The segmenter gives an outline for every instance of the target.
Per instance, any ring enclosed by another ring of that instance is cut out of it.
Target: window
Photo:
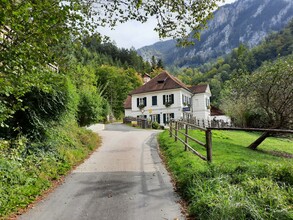
[[[156,106],[157,104],[157,96],[152,96],[152,106]]]
[[[147,106],[147,98],[145,97],[141,98],[137,98],[137,107],[141,106],[145,106],[143,107]]]
[[[173,104],[174,104],[174,94],[169,94],[171,95],[163,95],[163,103],[165,106],[166,103]]]
[[[174,113],[165,113],[167,114],[163,114],[163,122],[164,124],[168,124],[171,119],[174,119]]]
[[[210,102],[209,98],[206,98],[206,107],[209,108],[210,106]]]
[[[191,98],[187,96],[183,95],[182,96],[182,103],[183,105],[187,105],[191,104]]]
[[[160,115],[158,114],[153,114],[155,115],[150,115],[151,121],[154,122],[158,122],[160,125]]]

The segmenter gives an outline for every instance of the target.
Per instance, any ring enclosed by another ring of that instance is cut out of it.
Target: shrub
[[[78,115],[77,119],[80,126],[84,126],[89,125],[95,123],[99,122],[98,121],[103,119],[103,109],[102,109],[104,102],[103,104],[103,99],[97,92],[93,91],[83,90],[80,94],[80,99],[78,107]]]
[[[160,128],[160,124],[157,122],[152,122],[151,126],[152,126],[153,129],[159,129]]]
[[[59,78],[59,81],[52,85],[51,84],[51,89],[45,90],[41,90],[36,87],[34,87],[22,97],[23,103],[23,107],[17,111],[7,120],[4,122],[9,126],[0,128],[0,136],[4,137],[8,139],[17,137],[19,134],[24,135],[31,139],[41,139],[45,138],[46,130],[52,126],[52,123],[59,121],[61,117],[65,114],[69,114],[71,113],[75,114],[76,110],[76,96],[75,87],[65,78]]]

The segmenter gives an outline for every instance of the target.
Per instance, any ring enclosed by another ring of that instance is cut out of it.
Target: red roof
[[[124,103],[124,109],[131,109],[132,107],[131,98],[130,94],[126,99]]]
[[[202,84],[204,85],[197,85],[190,87],[189,86],[190,91],[194,94],[201,93],[205,93],[205,90],[206,92],[208,85],[206,84]]]
[[[225,115],[223,111],[218,108],[214,106],[211,106],[211,116]]]
[[[136,94],[144,93],[149,92],[164,90],[174,89],[179,88],[183,88],[189,91],[188,87],[182,82],[178,79],[170,74],[168,72],[164,71],[148,82],[140,87],[134,90],[130,93],[131,95]]]

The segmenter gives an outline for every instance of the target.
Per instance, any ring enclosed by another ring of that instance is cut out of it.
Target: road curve
[[[102,146],[90,156],[91,157],[78,167],[66,178],[65,182],[45,199],[37,204],[35,207],[19,217],[22,220],[81,220],[85,219],[92,220],[156,220],[166,219],[170,220],[179,219],[185,219],[180,211],[180,205],[175,201],[179,200],[174,191],[168,174],[162,163],[158,153],[156,138],[157,131],[136,129],[120,124],[111,124],[105,126],[105,130],[98,131],[103,140]],[[95,130],[96,126],[91,129]]]

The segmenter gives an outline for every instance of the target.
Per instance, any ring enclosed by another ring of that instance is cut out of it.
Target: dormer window
[[[163,79],[161,79],[157,81],[160,85],[161,84],[165,82],[167,78]]]

